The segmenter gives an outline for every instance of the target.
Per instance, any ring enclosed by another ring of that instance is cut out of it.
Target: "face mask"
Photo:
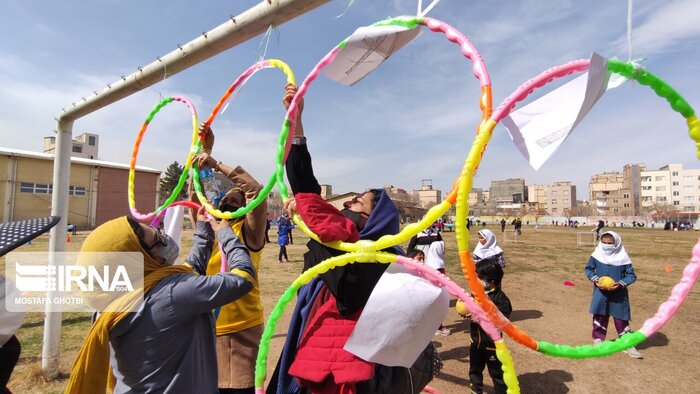
[[[603,242],[602,246],[601,246],[603,251],[609,253],[614,251],[615,249],[615,245],[613,244],[604,244]]]
[[[482,279],[479,279],[480,282],[485,290],[488,290],[491,286],[492,285],[488,282]]]
[[[357,226],[358,230],[362,230],[367,221],[367,217],[363,214],[356,212],[354,212],[346,208],[342,210],[341,209],[341,213],[349,219]]]
[[[166,234],[164,234],[164,240],[166,241],[166,245],[160,247],[154,252],[155,257],[159,257],[165,260],[162,266],[168,266],[173,265],[176,261],[180,251],[179,247],[173,238]]]

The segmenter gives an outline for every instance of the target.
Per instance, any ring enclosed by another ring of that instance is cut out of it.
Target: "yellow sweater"
[[[262,324],[264,321],[263,309],[260,297],[260,292],[259,283],[259,275],[253,289],[244,296],[233,302],[226,305],[222,306],[216,323],[216,336],[230,334],[236,332]],[[217,242],[207,266],[207,275],[214,275],[221,271],[221,257]],[[245,240],[242,232],[244,220],[238,220],[231,226],[233,231],[241,240],[245,245]],[[259,273],[259,266],[262,250],[255,252],[250,250],[250,255],[256,274]]]

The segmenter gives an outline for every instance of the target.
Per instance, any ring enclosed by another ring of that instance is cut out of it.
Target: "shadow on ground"
[[[573,382],[573,377],[571,373],[561,370],[550,370],[543,373],[539,372],[526,373],[518,376],[521,392],[526,393],[566,393],[570,391],[565,382]]]

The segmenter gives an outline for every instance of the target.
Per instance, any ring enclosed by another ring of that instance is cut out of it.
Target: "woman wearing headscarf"
[[[627,287],[636,281],[636,276],[630,259],[622,243],[621,237],[615,232],[607,231],[602,234],[599,243],[594,250],[585,268],[586,275],[594,284],[592,299],[589,312],[593,315],[593,323],[592,336],[594,340],[594,344],[598,344],[605,340],[609,319],[612,315],[619,337],[631,331],[629,324],[631,317],[629,298]],[[603,286],[599,281],[602,277],[610,277],[615,283],[611,287]],[[631,346],[626,352],[633,358],[642,358],[641,353]]]
[[[491,231],[487,229],[483,229],[478,232],[478,241],[473,252],[473,259],[476,265],[482,260],[487,258],[496,260],[501,267],[505,268],[506,264],[503,251],[498,245],[495,234]]]
[[[99,257],[111,252],[135,252],[143,254],[143,283],[135,285],[143,288],[143,300],[133,291],[111,302],[108,308],[111,312],[103,312],[93,325],[73,366],[65,393],[102,393],[109,388],[118,393],[132,392],[145,393],[217,393],[217,369],[213,310],[244,295],[252,289],[256,281],[256,274],[247,250],[225,220],[217,222],[213,219],[205,222],[204,211],[200,210],[191,252],[186,260],[188,264],[174,265],[179,254],[179,248],[173,239],[158,230],[127,217],[114,219],[96,228],[85,240],[78,261],[80,265],[100,268],[107,262]],[[228,260],[229,272],[208,276],[204,275],[214,239],[214,229]],[[89,301],[101,299],[102,294],[86,294]],[[140,269],[134,263],[128,270]],[[98,255],[83,252],[103,252]]]
[[[432,378],[431,372],[418,371],[414,368],[390,367],[365,361],[343,349],[372,291],[388,265],[380,263],[348,264],[331,269],[300,289],[284,348],[267,390],[268,393],[344,392],[349,393],[411,392],[411,376],[413,380],[413,388],[419,392]],[[400,221],[398,209],[383,189],[372,189],[344,203],[344,208],[341,212],[320,197],[321,188],[314,174],[301,119],[303,100],[298,107],[295,134],[286,163],[287,176],[294,196],[286,205],[291,214],[298,210],[309,228],[324,242],[341,241],[376,240],[385,235],[399,233]],[[345,253],[311,239],[307,244],[309,250],[304,255],[304,271],[329,258]],[[296,86],[287,85],[283,101],[288,108],[296,92]],[[393,247],[384,251],[403,254],[400,248]]]

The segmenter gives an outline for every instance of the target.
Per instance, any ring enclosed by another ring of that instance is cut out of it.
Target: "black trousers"
[[[483,393],[483,369],[488,366],[489,373],[492,378],[496,394],[506,394],[507,388],[503,378],[502,363],[497,359],[495,350],[480,349],[476,346],[472,344],[470,347],[470,366],[469,370],[470,388],[474,393]]]
[[[282,261],[282,257],[284,256],[284,260],[288,260],[286,245],[280,245],[280,249],[278,259],[280,261]]]
[[[0,349],[0,392],[4,393],[14,368],[19,358],[21,351],[21,346],[16,336],[12,336]]]

